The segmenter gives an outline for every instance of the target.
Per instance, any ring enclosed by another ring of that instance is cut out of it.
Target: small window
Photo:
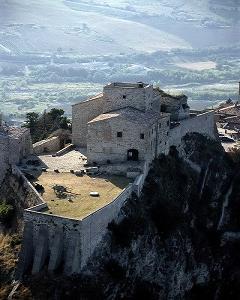
[[[144,133],[141,133],[140,135],[140,139],[144,139]]]
[[[169,119],[167,122],[167,126],[171,125],[170,124]]]
[[[122,132],[117,132],[117,137],[121,138],[122,136]]]
[[[169,136],[169,132],[167,132],[167,136]]]
[[[122,98],[125,99],[128,97],[125,95],[123,95]]]
[[[159,130],[161,127],[161,123],[158,124]]]

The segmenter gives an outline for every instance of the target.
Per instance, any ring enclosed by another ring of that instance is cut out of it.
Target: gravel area
[[[47,167],[48,169],[53,170],[58,169],[63,171],[76,170],[83,169],[86,162],[86,149],[76,149],[78,150],[73,150],[63,155],[58,157],[54,157],[51,155],[40,155],[39,158]]]

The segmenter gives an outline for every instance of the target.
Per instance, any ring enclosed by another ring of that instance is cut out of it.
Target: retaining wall
[[[33,149],[34,153],[38,155],[48,152],[56,152],[60,150],[60,138],[58,137],[51,137],[53,138],[46,139],[38,142],[34,144],[33,145]]]
[[[64,273],[68,274],[79,273],[86,264],[88,259],[91,255],[107,230],[108,223],[117,217],[125,201],[131,196],[132,190],[132,184],[130,184],[120,195],[109,204],[81,220],[79,220],[52,215],[44,213],[44,209],[47,207],[46,203],[42,203],[34,207],[24,210],[24,220],[26,229],[24,231],[24,241],[32,241],[31,249],[24,243],[21,251],[17,277],[21,277],[31,263],[32,273],[36,273],[40,271],[45,263],[48,261],[48,271],[55,271],[62,263]]]
[[[185,120],[181,120],[180,125],[170,130],[169,143],[170,146],[174,145],[175,146],[180,147],[181,145],[181,139],[188,133],[193,132],[191,133],[197,132],[208,136],[214,139],[215,139],[215,126],[214,111],[210,111]]]

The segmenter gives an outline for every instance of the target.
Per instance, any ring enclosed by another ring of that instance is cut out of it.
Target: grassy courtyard
[[[121,193],[124,188],[130,183],[130,180],[124,177],[118,176],[91,177],[86,175],[79,177],[74,174],[68,173],[43,172],[38,179],[37,183],[42,185],[44,187],[44,191],[42,195],[44,199],[48,204],[48,208],[45,213],[63,216],[72,218],[81,219],[85,217],[108,204]],[[55,192],[53,187],[57,185],[65,188],[65,192],[63,193],[63,197],[59,197]],[[90,192],[98,192],[100,196],[98,197],[89,196]]]

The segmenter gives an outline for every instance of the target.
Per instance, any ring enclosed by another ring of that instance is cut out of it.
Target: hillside
[[[233,26],[232,21],[239,13],[237,6],[233,2],[229,11],[229,3],[220,5],[213,1],[193,1],[187,4],[183,0],[173,1],[153,1],[149,2],[139,1],[67,1],[55,0],[50,2],[45,0],[39,2],[35,0],[6,0],[1,3],[0,20],[0,51],[17,53],[28,52],[52,52],[60,48],[65,51],[76,51],[82,54],[95,55],[100,53],[109,54],[140,52],[151,52],[159,50],[167,50],[175,48],[190,48],[196,44],[192,29],[198,30],[201,35],[205,34],[207,43],[211,43],[211,37],[215,39],[215,44],[221,43],[221,35],[227,36],[230,28],[224,28],[220,30],[214,30],[214,27]],[[212,27],[206,30],[208,26]]]
[[[165,32],[140,23],[118,17],[113,17],[101,12],[92,11],[91,7],[85,11],[72,9],[69,5],[65,5],[62,1],[43,1],[39,2],[31,0],[26,0],[22,2],[10,0],[1,4],[1,12],[0,27],[2,31],[0,35],[0,41],[2,51],[5,49],[15,52],[34,51],[51,52],[56,51],[59,47],[66,51],[77,51],[82,54],[95,55],[100,53],[103,54],[140,51],[155,51],[161,49],[183,48],[190,47],[186,41]]]
[[[177,153],[173,148],[169,156],[161,156],[155,161],[146,181],[143,196],[139,199],[134,196],[125,206],[117,223],[112,222],[109,226],[109,232],[99,247],[85,272],[80,277],[64,278],[60,276],[47,276],[43,274],[25,280],[24,284],[30,288],[34,299],[51,299],[54,295],[59,299],[159,299],[214,299],[219,300],[228,299],[236,299],[239,292],[239,264],[238,260],[239,246],[239,232],[240,226],[238,217],[239,207],[239,160],[234,163],[217,142],[213,142],[198,134],[193,134],[185,137],[183,150],[186,158],[202,169],[200,173],[193,169],[185,161],[178,157]]]

